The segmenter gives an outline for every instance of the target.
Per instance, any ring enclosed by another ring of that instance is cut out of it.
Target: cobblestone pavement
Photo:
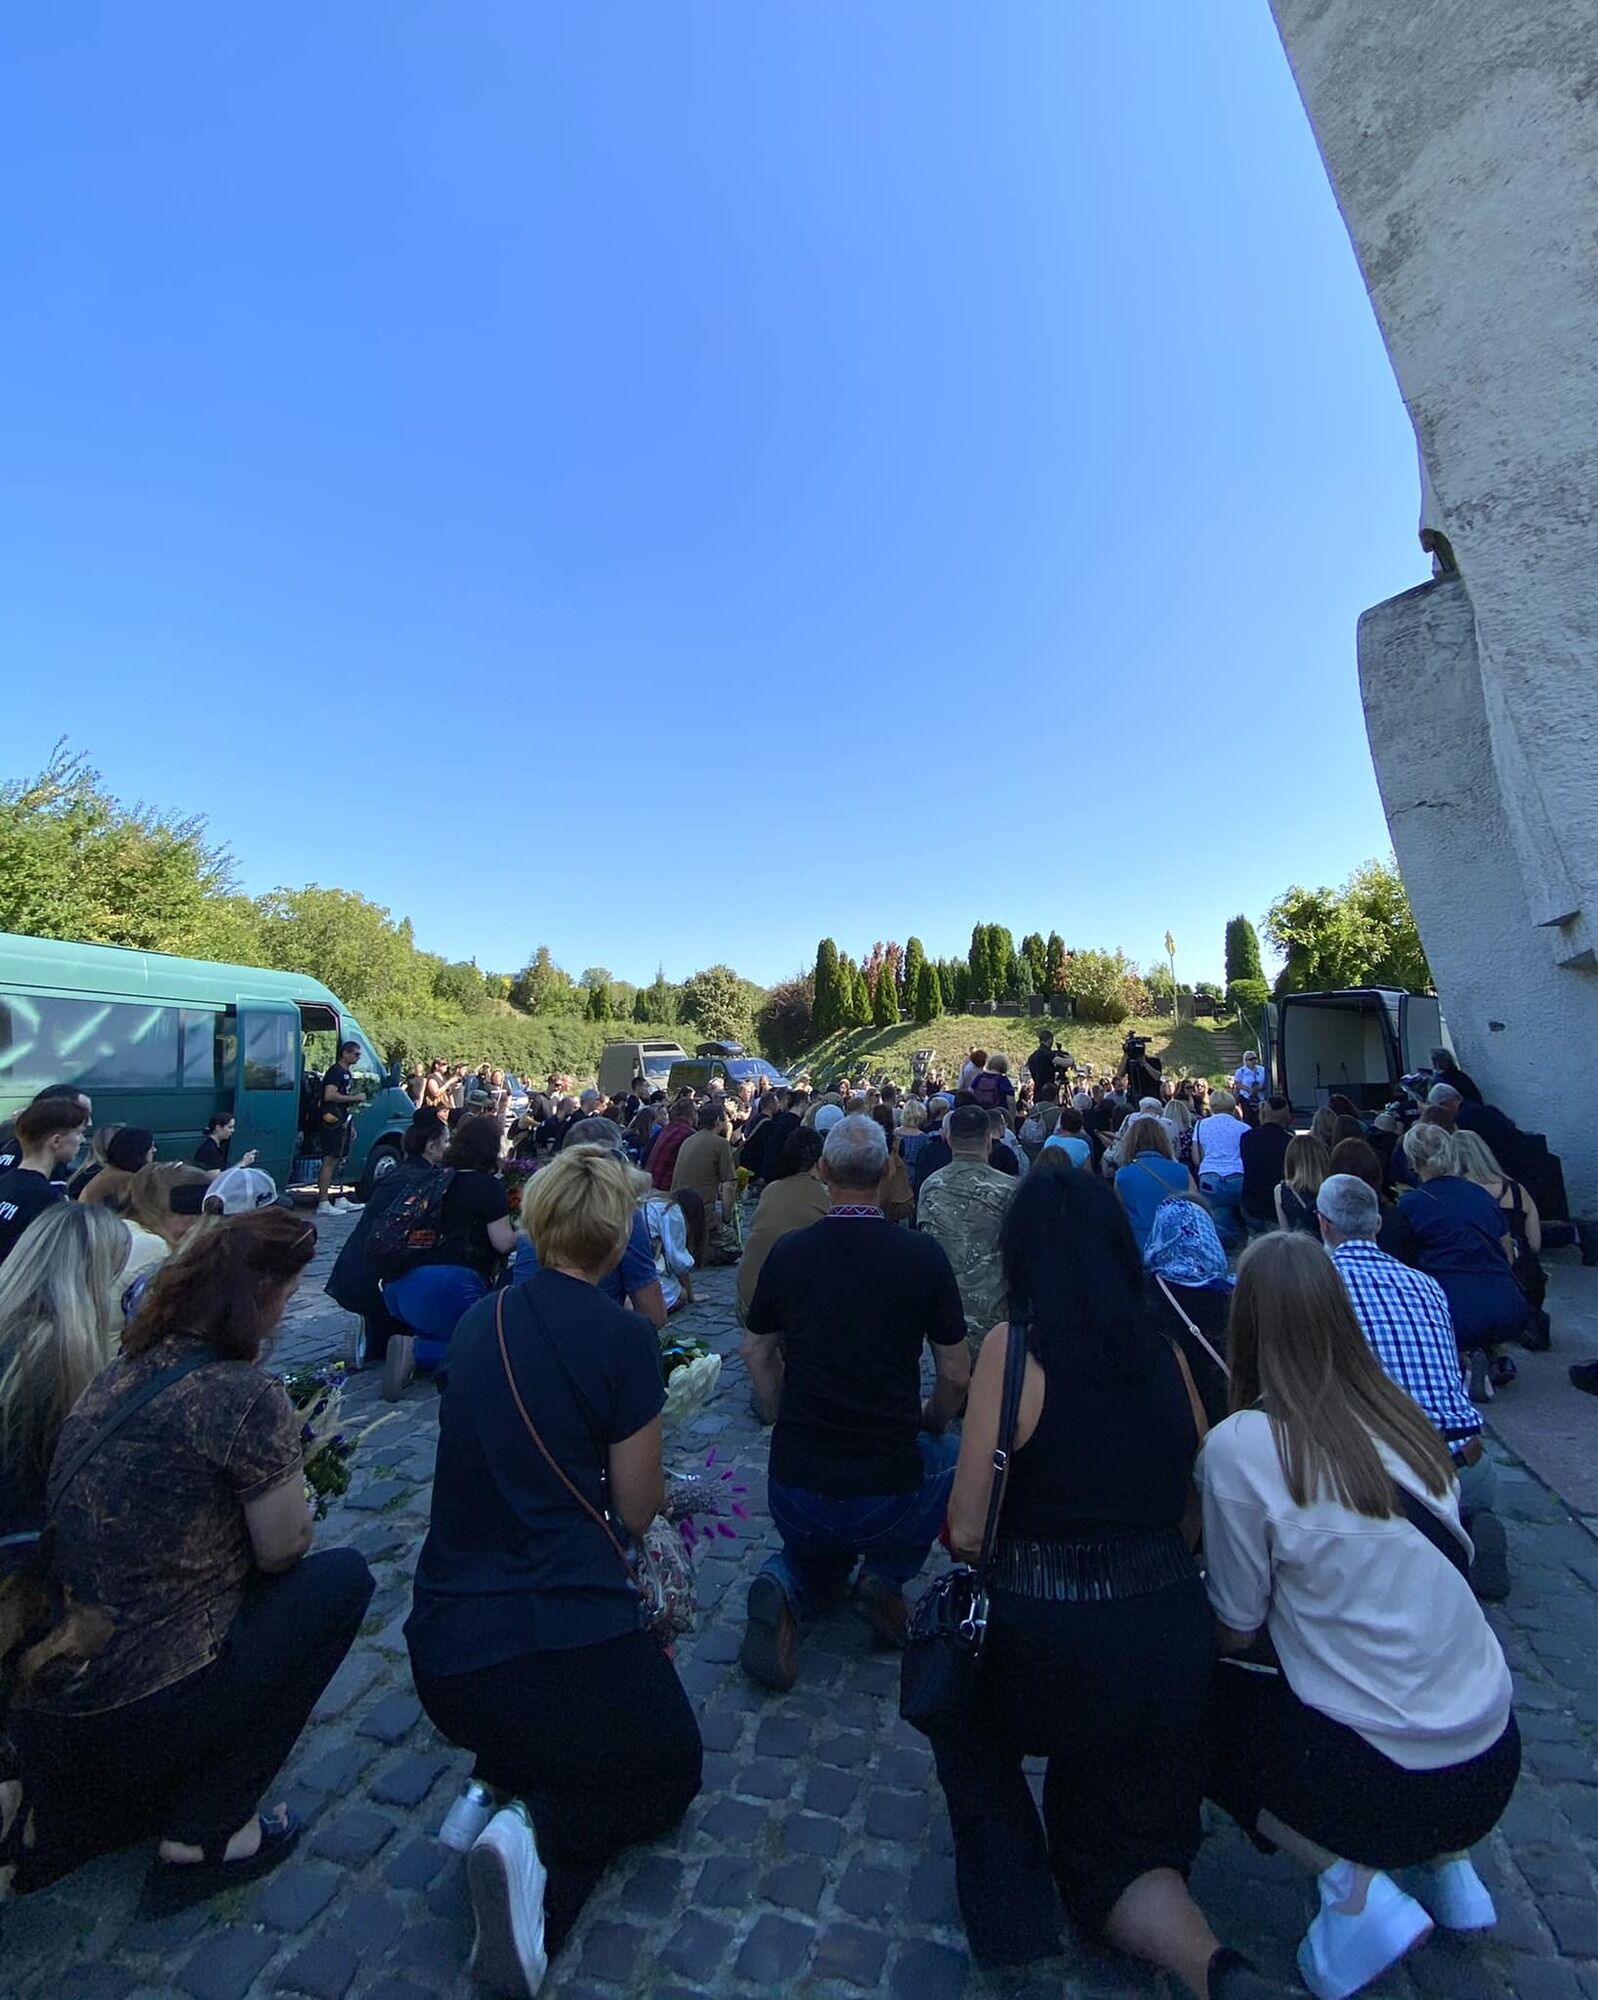
[[[747,1473],[755,1517],[740,1541],[715,1549],[701,1572],[705,1627],[680,1648],[681,1675],[700,1713],[706,1747],[704,1792],[671,1840],[627,1855],[606,1878],[545,1988],[563,2000],[679,2000],[781,1989],[815,2000],[879,1991],[900,2000],[1152,1995],[1166,1989],[1121,1960],[1084,1948],[1020,1976],[990,1977],[970,1967],[955,1907],[947,1823],[925,1744],[896,1717],[896,1662],[873,1654],[846,1611],[805,1633],[800,1685],[785,1698],[746,1685],[736,1666],[745,1587],[772,1536],[762,1510],[765,1443],[748,1411],[728,1271],[706,1274],[691,1324],[728,1358],[719,1396],[675,1445],[681,1457],[715,1447]],[[323,1544],[347,1540],[368,1555],[379,1581],[369,1620],[295,1754],[281,1790],[311,1823],[300,1852],[271,1879],[166,1922],[138,1923],[133,1912],[148,1850],[101,1861],[46,1894],[8,1905],[0,1938],[0,1993],[54,2000],[254,2000],[281,1992],[332,2000],[466,2000],[471,1924],[460,1862],[432,1839],[467,1761],[434,1736],[413,1698],[400,1631],[427,1513],[437,1399],[419,1384],[364,1449],[350,1496],[320,1532]],[[1502,1919],[1487,1943],[1436,1938],[1373,1992],[1454,2000],[1598,2000],[1598,1543],[1545,1488],[1505,1457],[1515,1596],[1495,1620],[1516,1673],[1527,1764],[1516,1800],[1480,1859]],[[1310,1903],[1306,1883],[1282,1858],[1264,1859],[1219,1818],[1195,1872],[1195,1889],[1222,1933],[1287,1982]],[[343,1316],[308,1292],[286,1327],[280,1361],[337,1353]],[[384,1411],[370,1374],[348,1391],[355,1412]]]

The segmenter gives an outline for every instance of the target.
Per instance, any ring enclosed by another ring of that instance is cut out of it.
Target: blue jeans
[[[768,1486],[768,1509],[784,1546],[766,1561],[761,1573],[777,1579],[796,1618],[802,1622],[821,1599],[843,1587],[857,1559],[863,1558],[863,1571],[898,1593],[920,1571],[946,1515],[960,1443],[957,1436],[922,1433],[917,1437],[922,1465],[922,1484],[912,1492],[882,1496],[836,1498],[772,1480]]]
[[[1243,1175],[1239,1174],[1224,1176],[1201,1172],[1199,1181],[1200,1189],[1209,1202],[1215,1227],[1224,1247],[1230,1253],[1246,1242],[1247,1232],[1242,1212]]]
[[[466,1310],[487,1294],[488,1284],[477,1271],[458,1265],[421,1266],[383,1284],[383,1295],[388,1311],[416,1335],[416,1363],[423,1368],[438,1368],[445,1361],[453,1331]]]

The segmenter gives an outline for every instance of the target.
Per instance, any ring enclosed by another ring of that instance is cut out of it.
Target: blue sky
[[[9,691],[3,770],[33,769],[65,732],[122,795],[209,813],[251,891],[312,880],[354,888],[412,918],[424,946],[508,970],[545,940],[562,963],[642,979],[723,959],[764,980],[795,970],[826,931],[851,951],[916,931],[934,954],[962,949],[977,918],[1155,957],[1169,926],[1189,977],[1218,973],[1223,920],[1298,881],[1336,880],[1387,843],[1357,700],[1353,626],[1364,606],[1420,580],[1413,446],[1369,306],[1264,1],[1232,7],[755,0],[477,8],[349,2],[333,9],[12,8],[0,28],[0,453],[0,659]]]

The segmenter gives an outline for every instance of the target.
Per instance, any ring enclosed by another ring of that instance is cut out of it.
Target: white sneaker
[[[455,1852],[468,1853],[502,1804],[501,1796],[476,1779],[471,1779],[447,1812],[437,1837],[441,1844]]]
[[[1300,1944],[1297,1959],[1300,1975],[1316,2000],[1348,2000],[1430,1935],[1433,1925],[1425,1910],[1385,1873],[1377,1872],[1370,1878],[1364,1910],[1357,1915],[1341,1914],[1335,1906],[1346,1899],[1353,1882],[1354,1864],[1340,1860],[1318,1877],[1321,1908]]]
[[[530,1817],[519,1801],[497,1811],[467,1855],[467,1876],[477,1931],[468,1969],[483,1986],[503,2000],[526,2000],[538,1992],[548,1965],[544,1944],[544,1900],[547,1872],[539,1856]]]
[[[363,1209],[364,1204],[353,1202],[344,1197],[334,1198],[328,1205],[331,1213],[340,1215],[359,1212]]]
[[[383,1367],[382,1394],[385,1401],[392,1402],[399,1400],[414,1371],[415,1363],[415,1339],[414,1335],[397,1333],[390,1336],[385,1353]]]
[[[1458,1857],[1429,1865],[1417,1878],[1419,1899],[1438,1925],[1452,1931],[1469,1932],[1492,1928],[1497,1922],[1496,1909],[1491,1895],[1467,1855]]]

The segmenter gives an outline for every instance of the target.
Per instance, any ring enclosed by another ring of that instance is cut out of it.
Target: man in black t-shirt
[[[349,1149],[353,1111],[365,1101],[355,1089],[351,1065],[360,1059],[360,1045],[351,1041],[340,1044],[339,1061],[328,1068],[323,1078],[319,1127],[315,1135],[322,1156],[318,1179],[318,1212],[347,1213],[362,1207],[344,1197],[329,1199],[333,1181]]]
[[[1284,1175],[1286,1153],[1291,1140],[1292,1115],[1288,1099],[1276,1094],[1265,1101],[1258,1125],[1245,1132],[1240,1143],[1243,1172],[1241,1206],[1251,1234],[1267,1233],[1276,1227],[1275,1192]]]
[[[776,1688],[791,1687],[797,1675],[797,1628],[815,1601],[843,1587],[860,1561],[851,1604],[882,1643],[902,1648],[907,1627],[904,1587],[921,1569],[946,1512],[959,1444],[945,1434],[963,1409],[970,1374],[960,1293],[947,1256],[934,1240],[888,1223],[876,1199],[888,1164],[886,1135],[873,1118],[855,1114],[832,1126],[819,1167],[833,1204],[823,1220],[777,1241],[766,1257],[749,1310],[744,1352],[759,1416],[773,1423],[767,1502],[784,1544],[751,1584],[741,1662],[751,1677]],[[923,1344],[932,1345],[936,1374],[933,1395],[922,1405],[920,1377]]]
[[[29,1105],[16,1117],[15,1128],[19,1153],[18,1164],[0,1175],[0,1263],[9,1256],[30,1223],[47,1208],[67,1198],[63,1182],[80,1148],[88,1118],[75,1098],[53,1097]]]

